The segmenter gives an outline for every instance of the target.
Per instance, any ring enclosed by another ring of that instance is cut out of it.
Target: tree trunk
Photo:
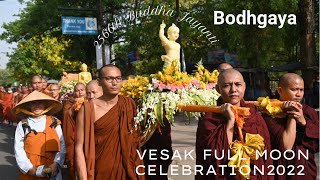
[[[300,15],[298,23],[300,28],[300,56],[301,62],[303,66],[302,75],[305,82],[305,86],[307,87],[311,82],[312,84],[312,78],[313,72],[307,69],[307,68],[315,65],[315,15],[314,0],[299,0],[299,7]]]

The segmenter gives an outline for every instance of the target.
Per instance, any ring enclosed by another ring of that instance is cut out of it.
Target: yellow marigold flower
[[[270,115],[274,118],[281,118],[285,117],[285,115],[287,114],[283,113],[281,106],[282,103],[279,100],[275,99],[269,99],[268,95],[267,97],[259,97],[258,99],[259,105],[259,109],[264,113],[266,113]],[[276,103],[279,102],[280,102],[280,103]],[[272,103],[273,101],[273,105]]]
[[[204,82],[200,82],[200,87],[201,89],[205,89],[206,88],[206,84]]]
[[[260,99],[261,103],[260,101],[260,106],[264,107],[268,107],[267,106],[270,102],[269,97],[265,97],[267,98],[258,98],[258,102]]]
[[[197,71],[195,74],[195,78],[199,80],[201,80],[201,77],[199,73]]]
[[[149,82],[148,78],[141,76],[138,76],[134,77],[129,77],[127,81],[123,84],[122,85],[121,91],[120,94],[123,95],[128,96],[134,99],[139,98],[140,98],[144,91],[146,91],[147,87],[147,86],[149,83]]]

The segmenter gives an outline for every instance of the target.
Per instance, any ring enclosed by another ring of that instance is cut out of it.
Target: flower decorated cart
[[[185,72],[180,72],[172,65],[163,70],[151,75],[147,77],[143,76],[135,76],[131,77],[122,85],[121,94],[132,98],[137,102],[138,112],[135,118],[135,127],[141,126],[146,136],[151,136],[156,126],[164,126],[164,120],[167,120],[170,124],[174,124],[174,117],[177,111],[177,104],[187,104],[204,105],[215,106],[220,95],[214,88],[216,84],[218,76],[218,71],[209,72],[201,63],[197,63],[197,71],[190,75]],[[198,118],[202,115],[198,112],[188,112],[187,114],[189,118],[192,116]]]

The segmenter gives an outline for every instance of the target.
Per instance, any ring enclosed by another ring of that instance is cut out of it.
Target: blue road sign
[[[96,18],[82,17],[72,17],[62,16],[62,34],[68,34],[87,35],[97,35],[97,22]]]

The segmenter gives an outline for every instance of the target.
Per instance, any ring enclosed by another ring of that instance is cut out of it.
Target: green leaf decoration
[[[154,112],[157,119],[161,126],[164,126],[163,119],[163,105],[162,101],[160,101],[156,104],[155,104],[154,108]]]

